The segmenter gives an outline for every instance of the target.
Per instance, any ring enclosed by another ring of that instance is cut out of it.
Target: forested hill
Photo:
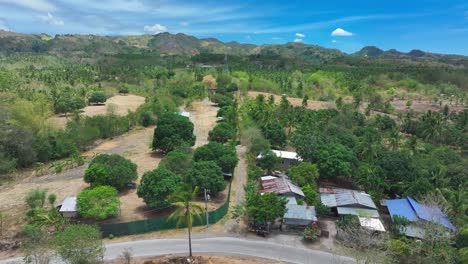
[[[271,58],[278,57],[285,58],[307,64],[316,64],[359,57],[366,58],[373,57],[412,60],[422,60],[446,63],[468,68],[468,57],[459,55],[444,55],[415,50],[406,53],[393,50],[384,51],[376,47],[365,47],[358,52],[348,55],[336,49],[331,49],[318,46],[299,43],[273,44],[262,45],[244,44],[233,42],[224,43],[214,38],[201,39],[181,33],[177,34],[163,33],[155,35],[125,36],[68,35],[61,35],[51,36],[44,34],[24,34],[2,31],[0,29],[0,52],[8,54],[19,52],[47,53],[63,55],[89,56],[99,54],[142,54],[153,53],[163,55],[184,55],[191,56],[201,54],[227,54],[239,56],[255,56]]]

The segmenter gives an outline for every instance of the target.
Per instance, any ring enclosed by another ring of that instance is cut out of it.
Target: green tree
[[[218,142],[223,144],[229,141],[230,140],[235,138],[236,134],[236,129],[227,123],[218,123],[209,133],[208,140]]]
[[[175,150],[170,152],[160,161],[159,168],[165,168],[178,175],[182,177],[184,177],[191,167],[192,165],[192,156],[179,150]]]
[[[187,175],[187,179],[192,185],[197,187],[201,190],[205,189],[209,190],[214,195],[218,194],[221,191],[225,189],[226,185],[221,168],[213,161],[200,161],[194,163],[192,168]]]
[[[316,189],[316,186],[307,184],[302,189],[302,190],[304,194],[305,201],[307,204],[308,205],[315,205],[318,203],[319,199],[319,195]]]
[[[188,229],[189,251],[189,257],[192,258],[191,232],[194,220],[197,219],[201,222],[201,216],[204,212],[203,208],[194,202],[195,199],[198,193],[198,188],[196,187],[192,190],[191,185],[185,184],[177,191],[170,197],[173,205],[178,208],[170,215],[169,219],[178,218],[177,226],[186,225]]]
[[[184,144],[191,146],[195,145],[195,137],[193,133],[193,125],[188,118],[172,113],[166,113],[161,116],[154,131],[153,143],[152,144],[153,150],[160,150],[166,153],[173,150],[178,147]]]
[[[309,162],[301,162],[301,163],[295,166],[291,167],[288,171],[288,175],[290,176],[291,180],[298,184],[300,187],[307,185],[316,186],[316,180],[318,179],[319,175],[319,170],[316,164],[313,164]]]
[[[268,139],[272,147],[282,148],[283,147],[287,144],[287,137],[285,132],[282,126],[281,126],[279,122],[275,122],[262,126],[262,131],[266,139]]]
[[[117,196],[118,192],[115,188],[108,186],[99,186],[92,189],[86,189],[79,193],[77,197],[77,209],[80,216],[87,218],[93,218],[99,220],[103,220],[108,218],[113,217],[118,215],[119,211],[120,202]]]
[[[79,224],[81,225],[70,225],[56,235],[53,242],[54,247],[57,253],[66,263],[75,264],[89,264],[102,263],[105,249],[102,242],[101,235],[98,227]]]
[[[62,95],[64,96],[58,98],[55,103],[54,107],[56,113],[67,113],[74,112],[85,107],[86,103],[84,99],[80,97],[72,95]]]
[[[257,190],[246,197],[246,214],[250,220],[256,223],[262,224],[266,224],[275,220],[283,216],[287,210],[285,206],[287,202],[285,198],[278,195],[274,193],[268,193],[260,194]]]
[[[108,185],[114,187],[118,190],[124,189],[138,177],[137,172],[137,165],[119,155],[115,154],[100,154],[93,159],[88,168],[85,172],[84,177],[85,182],[89,183],[93,187],[103,185]]]
[[[321,147],[318,154],[318,166],[320,171],[320,175],[331,178],[331,177],[344,176],[350,176],[352,171],[353,161],[355,160],[354,153],[350,149],[343,145],[339,144],[328,144]]]
[[[88,98],[88,102],[91,103],[96,104],[100,104],[105,103],[107,99],[104,93],[99,91],[98,91],[91,93],[89,97]]]
[[[237,164],[238,160],[236,152],[230,147],[224,145],[217,142],[212,142],[200,147],[195,150],[193,158],[195,162],[202,161],[215,161],[217,165],[221,168],[223,172],[229,173],[233,172],[235,167]]]
[[[281,158],[276,155],[273,151],[269,150],[267,151],[262,153],[260,158],[258,160],[258,164],[261,168],[267,170],[269,174],[274,168],[280,164],[281,160]]]
[[[160,209],[168,207],[172,204],[168,200],[169,196],[174,193],[174,192],[181,183],[181,177],[173,172],[165,168],[161,167],[151,171],[144,173],[140,184],[138,187],[137,192],[138,196],[144,200],[146,204],[152,208]]]

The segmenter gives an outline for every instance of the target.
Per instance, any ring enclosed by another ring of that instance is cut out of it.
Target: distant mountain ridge
[[[315,45],[301,43],[271,44],[258,45],[250,44],[243,44],[236,42],[223,42],[215,38],[199,38],[181,33],[173,34],[165,32],[154,35],[119,36],[74,35],[70,34],[51,36],[44,34],[26,34],[4,31],[0,30],[0,52],[4,53],[25,52],[48,53],[63,55],[77,55],[89,53],[105,54],[136,53],[154,52],[163,55],[184,55],[191,56],[199,54],[228,54],[242,56],[253,56],[258,55],[269,57],[279,57],[305,61],[309,63],[320,63],[348,56],[359,57],[370,57],[418,59],[424,58],[433,59],[446,59],[450,60],[457,59],[466,60],[468,57],[460,55],[446,55],[426,52],[419,50],[413,50],[407,53],[398,51],[393,49],[385,51],[374,46],[365,47],[353,54],[347,54],[337,49],[326,48]]]

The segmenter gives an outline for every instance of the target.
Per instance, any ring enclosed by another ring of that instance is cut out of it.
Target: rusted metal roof
[[[261,193],[268,192],[273,192],[278,194],[282,194],[293,193],[300,196],[304,197],[304,194],[300,188],[292,183],[287,179],[283,177],[264,176],[266,177],[262,177],[262,188]]]

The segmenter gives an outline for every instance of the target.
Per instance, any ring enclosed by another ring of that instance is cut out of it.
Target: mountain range
[[[72,55],[109,54],[127,54],[156,53],[162,55],[184,55],[191,56],[201,54],[227,54],[241,56],[250,56],[254,55],[300,59],[312,63],[319,63],[349,56],[358,57],[421,59],[426,59],[450,61],[468,60],[468,57],[460,55],[449,55],[432,53],[414,49],[407,53],[398,51],[393,49],[385,51],[373,46],[365,47],[353,54],[347,54],[337,49],[324,48],[319,46],[300,43],[273,44],[257,45],[234,42],[223,42],[214,38],[199,38],[181,33],[176,34],[164,33],[153,35],[125,36],[68,35],[61,35],[51,36],[44,34],[24,34],[0,30],[0,53],[30,52],[37,53],[48,53],[68,56]]]

